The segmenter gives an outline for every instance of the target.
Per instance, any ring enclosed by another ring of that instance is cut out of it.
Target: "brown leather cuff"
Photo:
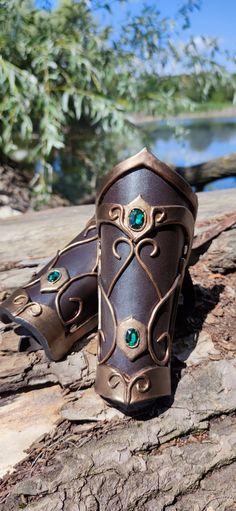
[[[194,224],[197,210],[197,199],[190,187],[182,178],[145,149],[138,154],[116,166],[104,180],[97,199],[96,213],[99,242],[99,275],[98,279],[99,297],[99,347],[96,386],[97,393],[119,407],[123,405],[134,410],[154,399],[171,393],[170,370],[170,357],[178,300],[192,244]]]
[[[0,319],[6,323],[12,321],[18,323],[17,333],[24,336],[20,344],[20,349],[35,349],[38,344],[44,349],[48,357],[54,360],[59,360],[69,351],[75,342],[97,327],[97,234],[95,221],[93,217],[89,222],[86,227],[69,245],[58,251],[57,255],[36,275],[32,281],[22,288],[17,290],[6,300],[0,305]],[[28,338],[28,346],[26,341]]]

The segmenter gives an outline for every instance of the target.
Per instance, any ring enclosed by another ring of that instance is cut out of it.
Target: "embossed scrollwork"
[[[179,274],[174,281],[168,292],[165,295],[155,306],[152,311],[148,324],[148,343],[149,351],[153,360],[159,365],[165,365],[169,357],[170,341],[169,333],[165,332],[157,339],[157,342],[160,342],[164,336],[167,336],[168,340],[168,347],[164,359],[160,360],[157,357],[153,348],[152,339],[152,331],[153,325],[156,319],[157,313],[166,302],[176,290],[178,287],[180,282],[181,276],[181,274]]]
[[[164,210],[157,210],[159,211],[155,211],[154,220],[155,225],[157,225],[163,222],[166,218],[166,214]]]
[[[23,295],[17,295],[13,300],[14,305],[17,305],[19,307],[25,306],[27,303],[29,299],[27,296],[22,294]]]
[[[140,375],[132,381],[132,387],[135,385],[138,392],[143,393],[147,392],[150,388],[151,386],[151,382],[149,378],[145,375]]]
[[[115,349],[116,343],[116,333],[117,321],[115,313],[111,303],[100,281],[99,286],[99,288],[100,292],[106,303],[112,319],[113,325],[113,329],[114,333],[113,334],[113,338],[111,346],[109,350],[104,356],[104,357],[99,359],[99,364],[101,364],[107,361],[110,357]],[[103,341],[106,342],[106,340],[103,332],[100,328],[99,332],[102,337]],[[99,356],[100,358],[100,353]]]
[[[35,317],[39,316],[42,312],[42,307],[39,303],[33,302],[31,302],[33,303],[28,306],[28,309],[32,316]]]
[[[78,309],[74,316],[69,320],[66,323],[66,324],[70,324],[77,320],[81,313],[83,309],[83,302],[81,298],[77,297],[70,297],[69,300],[71,302],[77,303],[78,305]]]
[[[112,281],[109,287],[107,295],[110,296],[113,289],[117,281],[124,271],[128,265],[132,258],[134,253],[134,247],[131,240],[127,238],[123,237],[118,237],[114,242],[112,248],[112,252],[117,259],[121,261],[121,257],[120,255],[117,251],[117,245],[122,242],[127,244],[129,246],[130,250],[130,251],[127,257],[121,267]]]
[[[27,303],[23,311],[20,312],[26,311],[34,317],[41,315],[43,310],[41,305],[39,303],[35,302],[29,302],[31,303]]]
[[[156,343],[159,343],[163,341],[164,340],[166,340],[166,347],[164,356],[162,359],[158,359],[158,364],[162,366],[166,365],[167,361],[168,362],[170,355],[170,349],[171,341],[170,336],[168,332],[164,332],[156,341]]]
[[[89,277],[93,277],[97,278],[97,273],[94,273],[90,272],[92,273],[87,273],[79,275],[79,276],[72,279],[65,283],[64,285],[59,291],[56,297],[55,302],[56,310],[62,324],[66,326],[71,325],[76,321],[77,321],[80,316],[83,309],[83,302],[81,298],[79,297],[69,297],[68,301],[78,303],[78,308],[74,315],[70,318],[66,320],[63,317],[60,304],[62,296],[68,288],[73,282],[78,281],[84,278]]]
[[[111,375],[108,380],[108,384],[111,389],[115,389],[121,382],[124,386],[125,385],[125,381],[121,373],[116,372],[116,373],[111,374]]]
[[[35,302],[29,302],[29,298],[27,295],[21,294],[22,295],[17,295],[13,300],[13,304],[17,306],[16,310],[14,312],[15,316],[16,315],[20,314],[26,311],[30,314],[35,317],[40,315],[42,312],[42,307],[39,303]]]
[[[76,321],[77,321],[82,311],[83,307],[83,302],[81,298],[77,297],[70,297],[68,301],[78,303],[78,307],[75,313],[70,319],[66,320],[63,318],[59,304],[59,300],[56,300],[56,307],[58,315],[62,323],[66,326],[71,325]]]
[[[117,371],[113,371],[111,375],[110,375],[108,379],[108,383],[109,387],[113,390],[117,388],[121,384],[123,387],[124,403],[128,404],[132,402],[132,393],[134,386],[138,393],[142,394],[149,391],[151,387],[151,381],[149,377],[145,374],[140,374],[140,373],[133,378],[129,378],[129,377]]]
[[[124,207],[122,205],[118,204],[113,204],[109,210],[109,218],[114,221],[115,220],[123,220],[124,211]]]
[[[154,240],[151,238],[146,238],[139,241],[135,248],[135,253],[138,261],[141,266],[144,270],[148,276],[152,284],[156,291],[159,300],[161,300],[162,296],[158,286],[153,277],[151,273],[148,269],[141,257],[140,254],[142,247],[146,245],[150,245],[154,248],[153,249],[150,254],[150,257],[154,257],[157,255],[159,248],[156,240]]]
[[[133,256],[135,252],[135,254],[139,263],[144,270],[148,276],[154,287],[157,293],[159,301],[162,297],[161,293],[151,273],[148,269],[141,257],[140,252],[143,246],[148,245],[152,245],[153,249],[150,254],[150,257],[155,257],[157,254],[159,249],[156,241],[150,238],[146,238],[139,241],[136,246],[129,238],[122,237],[118,237],[113,243],[112,252],[117,259],[121,261],[121,255],[118,253],[117,248],[118,244],[123,242],[129,245],[130,251],[126,259],[109,286],[108,295],[109,297],[115,285],[119,278],[127,267]]]
[[[128,404],[132,401],[132,391],[135,386],[137,392],[142,394],[146,392],[150,389],[151,385],[151,382],[149,378],[144,374],[138,374],[137,376],[130,380],[126,390],[126,400]]]

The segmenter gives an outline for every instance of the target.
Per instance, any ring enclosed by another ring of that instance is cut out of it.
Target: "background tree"
[[[113,153],[122,148],[134,127],[132,113],[137,111],[161,116],[195,108],[196,102],[207,97],[220,83],[223,87],[230,84],[232,96],[235,90],[235,81],[217,61],[219,50],[217,40],[211,39],[204,40],[204,52],[200,53],[194,39],[180,44],[182,31],[189,26],[191,12],[201,6],[198,1],[188,0],[179,10],[175,20],[162,17],[160,12],[148,3],[140,3],[140,12],[129,19],[128,23],[114,35],[111,26],[98,23],[98,14],[105,10],[111,12],[111,6],[100,1],[64,0],[54,10],[38,9],[31,0],[9,0],[0,2],[0,96],[0,145],[2,154],[12,159],[20,159],[32,164],[39,163],[44,176],[52,172],[51,161],[63,148],[62,159],[69,152],[79,158],[80,164],[76,171],[80,188],[79,196],[95,188],[98,175],[112,162],[118,158]],[[192,77],[197,98],[190,94],[184,80],[169,79],[169,86],[163,78],[172,62],[183,65]],[[114,16],[119,2],[114,2]],[[142,136],[139,130],[138,137]]]

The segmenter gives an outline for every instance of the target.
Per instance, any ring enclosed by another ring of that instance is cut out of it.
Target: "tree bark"
[[[78,343],[70,355],[60,362],[49,362],[42,352],[27,354],[17,353],[17,337],[7,325],[0,334],[0,387],[2,396],[0,410],[0,472],[4,476],[0,488],[0,511],[103,511],[234,511],[236,502],[236,339],[235,314],[236,262],[236,229],[233,225],[233,191],[224,191],[199,194],[199,213],[194,244],[196,250],[210,235],[211,241],[215,231],[218,235],[191,270],[196,292],[196,306],[193,316],[176,330],[172,361],[173,393],[171,398],[159,400],[145,417],[137,419],[127,417],[114,408],[108,406],[95,394],[93,386],[96,363],[96,343],[92,337]],[[60,238],[61,247],[74,236],[91,214],[90,207],[74,207],[26,215],[0,222],[1,237],[3,241],[0,257],[0,274],[3,293],[17,286],[23,277],[31,278],[36,266],[54,252]],[[55,222],[54,240],[49,243],[48,233]],[[32,249],[32,229],[36,233]],[[60,217],[60,227],[55,221]],[[5,474],[14,468],[14,473]],[[17,257],[21,249],[21,260]],[[71,222],[72,217],[79,221]]]

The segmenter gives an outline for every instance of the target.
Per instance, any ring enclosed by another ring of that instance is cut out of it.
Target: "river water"
[[[92,190],[96,190],[95,180],[119,161],[139,151],[144,146],[148,146],[159,159],[174,165],[188,166],[204,162],[236,151],[236,117],[228,118],[201,119],[169,121],[144,122],[139,130],[135,130],[127,136],[121,133],[119,137],[113,135],[109,136],[92,137],[84,132],[74,134],[66,145],[66,149],[57,154],[52,162],[54,170],[57,175],[57,190],[76,203],[80,199],[84,200],[85,195],[90,196]],[[215,181],[205,186],[203,190],[211,190],[236,187],[236,177],[230,177]],[[85,148],[84,155],[88,154],[91,164],[87,165],[86,159],[81,158],[81,147]]]
[[[236,152],[236,117],[231,118],[227,118],[179,120],[169,124],[164,121],[157,123],[150,123],[146,125],[147,133],[147,139],[152,150],[160,159],[173,164],[187,166],[196,164],[234,152]],[[204,190],[209,190],[236,187],[236,177],[227,177],[229,178],[220,179],[205,186]]]

